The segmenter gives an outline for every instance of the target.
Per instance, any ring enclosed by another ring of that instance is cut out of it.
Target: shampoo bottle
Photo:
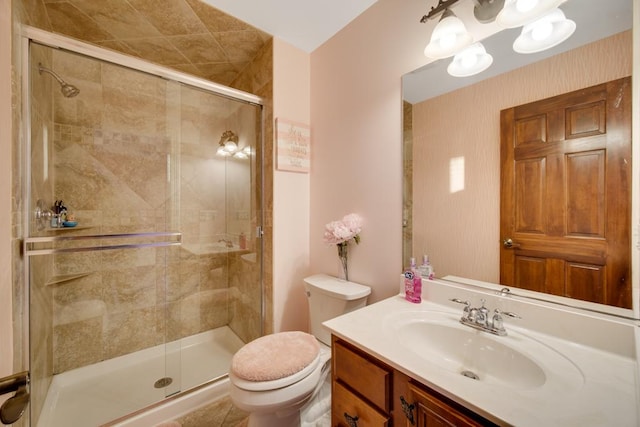
[[[420,275],[417,271],[416,267],[415,258],[411,258],[409,269],[405,270],[404,276],[405,298],[408,301],[414,303],[421,303],[422,280]]]

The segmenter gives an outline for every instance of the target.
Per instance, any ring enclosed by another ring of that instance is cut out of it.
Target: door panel
[[[628,308],[631,308],[630,267],[630,218],[631,122],[630,77],[501,111],[501,236],[503,241],[511,238],[513,245],[503,245],[501,249],[501,284]]]

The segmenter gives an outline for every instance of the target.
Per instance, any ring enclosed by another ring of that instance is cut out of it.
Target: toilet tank
[[[365,306],[367,301],[368,296],[371,292],[370,287],[352,282],[347,281],[323,274],[317,274],[304,279],[304,283],[309,304],[310,324],[311,333],[320,341],[329,346],[331,345],[331,338],[330,333],[322,324],[323,322],[354,310]]]

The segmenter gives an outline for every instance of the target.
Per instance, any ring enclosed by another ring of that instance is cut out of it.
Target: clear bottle
[[[417,270],[416,265],[415,258],[410,258],[410,266],[405,270],[404,275],[405,299],[410,302],[415,303],[421,303],[422,279],[420,275]]]
[[[423,279],[428,279],[430,280],[434,278],[434,271],[429,259],[428,255],[423,255],[423,259],[422,264],[418,267],[418,271],[420,275]]]

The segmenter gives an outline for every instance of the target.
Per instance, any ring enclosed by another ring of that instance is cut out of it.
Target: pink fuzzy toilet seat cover
[[[248,381],[259,382],[276,380],[290,376],[301,371],[316,359],[320,350],[320,346],[314,336],[300,331],[293,331],[289,332],[282,332],[261,337],[249,343],[239,350],[232,358],[231,371],[237,377]]]

